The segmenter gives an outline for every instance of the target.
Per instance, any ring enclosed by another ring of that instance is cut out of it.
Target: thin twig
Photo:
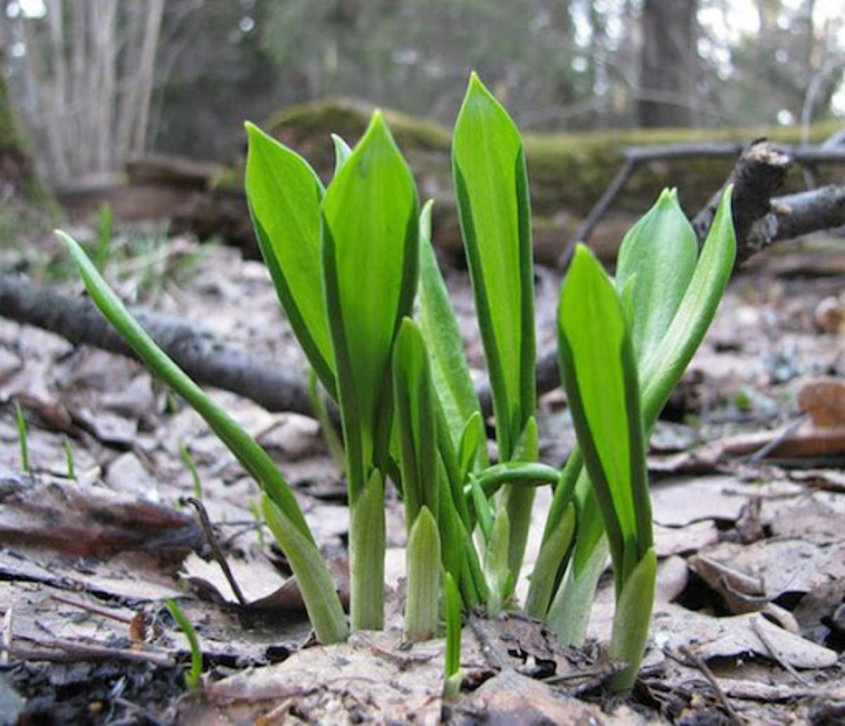
[[[770,453],[778,447],[790,436],[796,431],[810,418],[809,414],[805,414],[781,430],[776,436],[747,458],[747,463],[752,464],[758,464]]]
[[[766,634],[763,629],[759,621],[759,616],[750,619],[751,628],[774,660],[776,661],[803,686],[810,688],[813,685],[800,675],[797,671],[789,662],[785,660]]]
[[[206,510],[202,502],[193,497],[188,497],[183,500],[190,504],[196,509],[206,540],[210,547],[215,560],[221,568],[238,602],[241,606],[246,607],[248,603],[243,594],[234,576],[218,543],[211,523]]]
[[[86,643],[64,639],[58,639],[50,642],[36,643],[38,647],[32,648],[17,646],[9,648],[2,646],[2,650],[19,659],[30,661],[49,661],[72,662],[83,660],[121,660],[137,662],[148,662],[161,667],[173,667],[177,664],[169,655],[140,650],[120,648],[113,648],[100,644]]]
[[[7,664],[9,661],[9,651],[11,650],[13,641],[13,605],[9,604],[4,615],[3,622],[2,643],[3,651],[0,655],[0,664]]]
[[[490,667],[498,670],[502,670],[507,666],[498,651],[491,642],[487,634],[480,625],[477,617],[470,616],[468,623],[480,646],[481,652],[485,660]]]
[[[133,621],[132,617],[126,616],[109,610],[71,599],[59,594],[53,594],[50,598],[56,601],[107,618],[120,622],[131,625]]]
[[[681,645],[678,650],[687,659],[692,662],[707,680],[713,688],[720,703],[727,713],[730,720],[736,726],[744,726],[744,721],[738,714],[730,703],[726,695],[719,684],[718,681],[704,660],[698,655],[694,653],[685,645]]]

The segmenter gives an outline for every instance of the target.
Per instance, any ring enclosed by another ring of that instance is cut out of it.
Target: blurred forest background
[[[229,160],[243,152],[243,119],[261,122],[286,106],[331,96],[346,96],[449,124],[454,120],[470,69],[475,69],[507,105],[523,132],[653,127],[784,126],[845,117],[845,8],[840,0],[500,0],[131,0],[0,0],[0,44],[3,72],[14,105],[33,139],[37,168],[56,185],[121,171],[127,158],[153,150],[205,160]]]

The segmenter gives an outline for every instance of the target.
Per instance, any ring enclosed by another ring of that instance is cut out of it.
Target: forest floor
[[[610,669],[603,654],[613,610],[612,582],[602,578],[585,649],[562,648],[538,624],[512,613],[491,621],[473,617],[463,632],[463,689],[458,699],[445,704],[442,695],[443,641],[403,646],[401,620],[405,530],[399,500],[390,494],[387,516],[387,632],[355,634],[346,645],[316,647],[286,566],[254,512],[258,490],[197,415],[155,382],[138,363],[0,318],[0,610],[3,614],[0,659],[0,723],[185,724],[308,723],[535,723],[832,724],[845,722],[845,277],[845,247],[840,239],[787,246],[737,273],[706,340],[652,437],[650,457],[656,548],[661,562],[650,642],[638,684],[628,699],[608,699],[601,686]],[[194,322],[223,338],[296,369],[305,367],[263,266],[227,249],[179,237],[160,240],[135,257],[114,259],[107,272],[123,298]],[[343,482],[315,421],[299,414],[273,413],[228,392],[212,394],[270,451],[293,486],[317,539],[344,581],[347,515]],[[556,390],[540,398],[542,460],[559,467],[575,440],[562,394]],[[188,644],[162,602],[175,597],[198,632],[205,670],[198,693],[187,693],[182,676],[189,658]],[[474,372],[484,374],[466,271],[446,272]],[[552,346],[559,272],[537,269],[539,347]],[[247,605],[240,605],[212,555],[188,496],[200,499]],[[25,414],[31,474],[23,474],[15,402]],[[541,490],[535,506],[535,530],[541,525],[550,495]],[[77,294],[82,286],[71,279],[62,286]],[[185,451],[197,468],[198,484],[186,462]]]

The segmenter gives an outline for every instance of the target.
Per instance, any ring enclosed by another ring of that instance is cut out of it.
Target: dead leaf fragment
[[[815,426],[828,428],[845,427],[845,383],[840,379],[829,377],[819,377],[811,380],[804,384],[798,394],[798,404],[802,410],[809,414]]]
[[[48,548],[66,555],[101,557],[131,549],[167,549],[184,551],[200,544],[201,534],[198,526],[192,517],[163,506],[104,488],[83,488],[77,482],[44,476],[23,476],[0,468],[0,543],[7,545],[21,544],[30,547]]]

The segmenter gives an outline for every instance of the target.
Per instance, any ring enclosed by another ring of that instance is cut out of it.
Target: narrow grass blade
[[[185,684],[190,691],[195,691],[199,687],[203,664],[203,656],[195,629],[190,621],[176,601],[170,598],[166,598],[164,603],[176,623],[188,639],[191,656],[191,667],[184,675]]]
[[[267,523],[286,556],[299,586],[309,617],[317,638],[322,643],[344,642],[348,635],[348,626],[329,568],[315,546],[303,537],[301,533],[288,519],[280,508],[265,493],[261,501],[261,510]]]
[[[100,206],[98,237],[98,242],[95,254],[94,264],[98,271],[103,272],[108,262],[109,255],[112,236],[113,218],[111,206],[107,201]]]
[[[440,567],[441,557],[440,539],[437,524],[428,506],[422,506],[411,529],[406,552],[407,574],[407,588],[404,627],[405,640],[418,641],[431,639],[435,636],[439,620]]]
[[[249,208],[260,249],[270,272],[280,300],[301,346],[324,386],[332,396],[336,396],[333,357],[323,290],[320,248],[320,205],[324,195],[323,186],[316,174],[304,159],[253,125],[247,122],[246,128],[249,139],[249,148],[246,167],[246,189]]]
[[[15,403],[15,416],[21,460],[21,470],[25,473],[30,473],[30,468],[28,441],[28,434],[26,422],[20,403]]]
[[[455,125],[452,150],[453,170],[461,228],[468,260],[483,343],[492,387],[497,435],[502,460],[510,459],[518,439],[535,407],[536,394],[534,374],[535,345],[532,252],[527,176],[521,140],[517,128],[501,105],[473,73]]]

